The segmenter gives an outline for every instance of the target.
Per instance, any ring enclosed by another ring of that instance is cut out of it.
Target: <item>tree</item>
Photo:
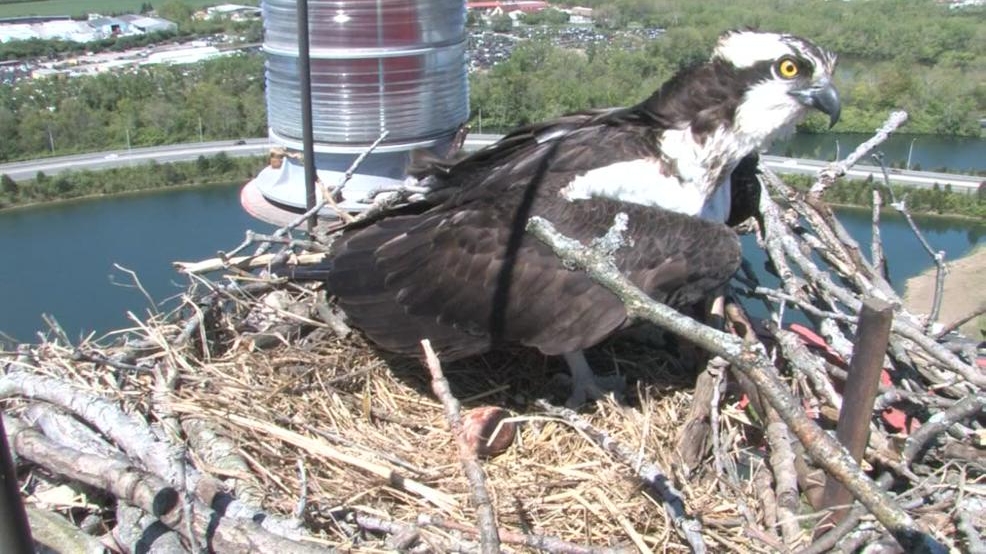
[[[181,24],[189,22],[194,11],[190,6],[179,0],[166,0],[157,11],[158,15],[163,18],[176,23],[181,27]]]
[[[508,14],[499,14],[501,15],[496,15],[491,18],[491,29],[495,32],[501,33],[508,32],[513,28],[513,21]]]
[[[19,191],[19,187],[17,183],[10,176],[6,174],[2,174],[0,177],[0,191],[9,196],[14,196],[18,195]]]

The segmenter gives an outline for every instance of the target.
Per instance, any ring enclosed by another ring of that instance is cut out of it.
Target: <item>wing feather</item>
[[[522,223],[532,214],[547,218],[564,234],[586,242],[607,232],[617,212],[628,214],[634,244],[615,253],[618,267],[655,299],[678,305],[697,300],[730,277],[739,263],[739,239],[725,226],[656,208],[596,198],[567,202],[558,193],[577,173],[619,161],[602,153],[622,152],[623,159],[658,156],[650,126],[633,124],[633,114],[624,110],[586,114],[514,133],[493,147],[443,169],[440,176],[459,188],[446,202],[420,214],[390,217],[344,234],[337,242],[328,284],[341,306],[367,335],[385,349],[411,354],[418,353],[420,340],[428,337],[443,358],[452,359],[479,353],[504,340],[533,346],[550,355],[591,347],[627,322],[627,313],[619,299],[580,271],[569,270],[543,243],[523,233]]]

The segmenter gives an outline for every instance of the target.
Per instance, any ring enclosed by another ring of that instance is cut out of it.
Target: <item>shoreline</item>
[[[56,198],[24,203],[20,203],[0,208],[0,214],[21,210],[25,210],[76,202],[92,201],[115,197],[134,196],[144,194],[152,194],[174,190],[223,186],[233,186],[239,182],[233,181],[211,181],[203,183],[192,183],[130,190],[108,193],[97,193],[68,198]],[[243,181],[240,186],[245,185],[247,181]]]
[[[982,274],[986,269],[986,244],[980,244],[964,257],[945,261],[947,270],[942,304],[938,321],[944,324],[948,324],[960,317],[967,315],[977,307],[986,304],[986,287],[983,287]],[[932,267],[918,275],[907,280],[905,284],[905,291],[902,296],[906,307],[915,314],[926,314],[930,312],[934,294],[936,274],[936,268]],[[960,327],[958,331],[977,341],[985,340],[980,331],[980,327],[986,327],[986,315],[982,315]]]

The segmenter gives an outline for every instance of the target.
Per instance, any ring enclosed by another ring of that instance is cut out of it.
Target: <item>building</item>
[[[128,35],[133,34],[133,30],[130,24],[121,18],[113,17],[102,17],[92,13],[87,23],[93,29],[104,38],[115,36]]]
[[[131,28],[137,32],[144,33],[177,31],[177,24],[164,19],[136,14],[119,15],[119,19],[124,21],[129,24]]]
[[[103,38],[97,30],[84,21],[76,21],[66,18],[57,18],[48,20],[28,22],[0,23],[0,42],[8,42],[14,40],[21,40],[40,39],[45,40],[58,39],[76,42],[87,42]]]
[[[253,6],[248,6],[233,4],[222,4],[216,6],[208,7],[205,13],[205,17],[212,19],[230,19],[236,21],[240,21],[250,19],[259,19],[261,16],[261,8]]]
[[[0,20],[0,43],[16,40],[26,40],[35,39],[48,40],[57,39],[82,43],[90,42],[116,36],[136,35],[158,31],[175,31],[178,25],[167,20],[139,15],[126,15],[118,17],[104,17],[98,14],[91,14],[87,21],[79,21],[64,17],[43,18],[39,17],[25,18],[15,18]]]
[[[547,2],[539,0],[481,0],[477,1],[467,2],[466,6],[468,10],[478,10],[490,15],[496,15],[515,12],[530,13],[539,12],[551,6]]]

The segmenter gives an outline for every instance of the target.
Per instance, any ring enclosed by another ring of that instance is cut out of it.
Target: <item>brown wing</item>
[[[506,151],[487,152],[484,158],[451,168],[448,178],[462,181],[462,191],[446,203],[422,214],[391,217],[341,236],[336,246],[328,285],[355,325],[385,349],[408,354],[420,353],[419,341],[427,337],[446,360],[477,354],[500,342],[517,342],[536,347],[550,355],[591,347],[625,323],[627,315],[620,301],[582,272],[567,269],[547,247],[523,231],[530,215],[546,216],[564,234],[586,242],[605,233],[617,212],[627,212],[634,244],[617,252],[617,264],[635,283],[657,299],[675,305],[694,301],[729,278],[739,263],[739,241],[727,227],[659,209],[601,199],[567,202],[556,194],[577,173],[621,160],[611,155],[618,151],[624,160],[655,155],[650,129],[611,125],[604,121],[591,127],[581,127],[545,141],[528,140]]]

